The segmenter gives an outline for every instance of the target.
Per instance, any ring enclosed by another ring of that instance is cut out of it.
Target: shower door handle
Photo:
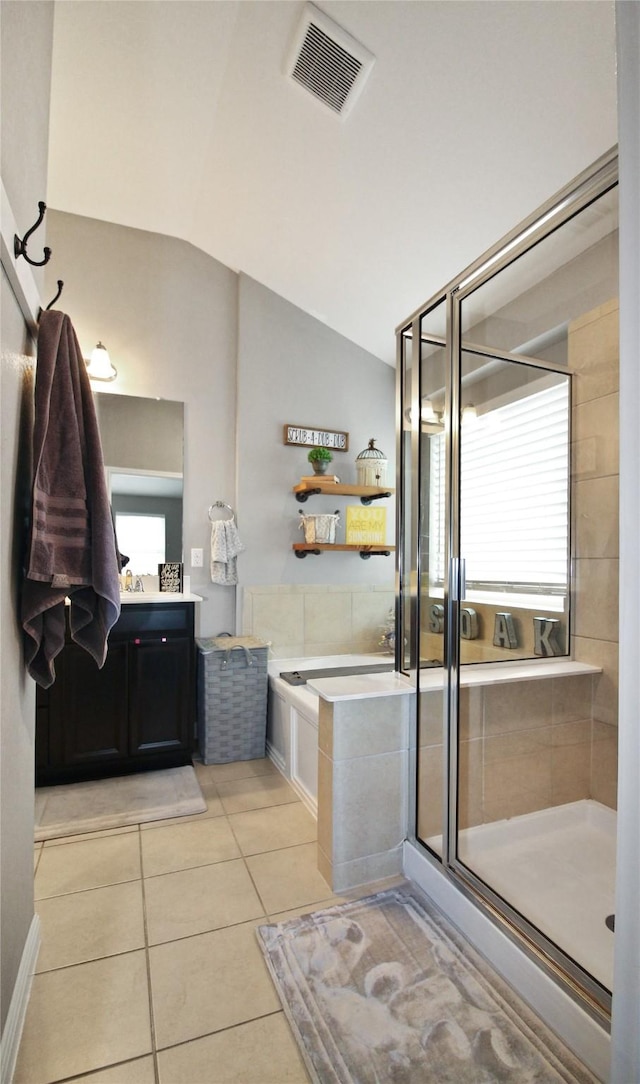
[[[463,558],[450,558],[450,573],[451,595],[453,601],[458,602],[462,602],[466,595],[466,560]]]

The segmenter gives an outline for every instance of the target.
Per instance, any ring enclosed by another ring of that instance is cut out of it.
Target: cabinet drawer
[[[193,615],[189,608],[190,604],[182,604],[177,603],[165,605],[159,603],[146,606],[141,604],[123,605],[119,619],[110,634],[110,640],[117,636],[159,631],[188,631],[192,628]]]

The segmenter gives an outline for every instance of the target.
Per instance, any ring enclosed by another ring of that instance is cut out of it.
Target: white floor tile
[[[139,832],[103,837],[70,843],[65,846],[44,847],[35,877],[35,898],[39,899],[137,879],[141,877]]]
[[[257,942],[256,923],[248,923],[179,941],[152,947],[150,953],[153,1009],[157,1044],[159,1049],[239,1024],[280,1010],[281,1006]]]
[[[243,861],[236,860],[196,868],[147,879],[145,883],[146,906],[149,943],[153,945],[236,924],[255,918],[260,918],[265,912]]]
[[[147,1054],[152,1051],[146,958],[145,951],[140,951],[35,975],[13,1084],[46,1084]]]

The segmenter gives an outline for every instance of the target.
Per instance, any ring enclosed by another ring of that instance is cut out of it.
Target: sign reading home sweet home
[[[334,451],[348,451],[349,433],[338,431],[329,431],[318,428],[285,424],[284,429],[284,444],[313,447],[323,446]]]

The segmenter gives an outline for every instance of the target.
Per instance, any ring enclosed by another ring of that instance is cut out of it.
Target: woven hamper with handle
[[[268,683],[267,672],[268,644],[253,637],[218,636],[210,639],[197,639],[198,655],[198,732],[200,752],[205,764],[262,758],[266,752],[266,727]]]

